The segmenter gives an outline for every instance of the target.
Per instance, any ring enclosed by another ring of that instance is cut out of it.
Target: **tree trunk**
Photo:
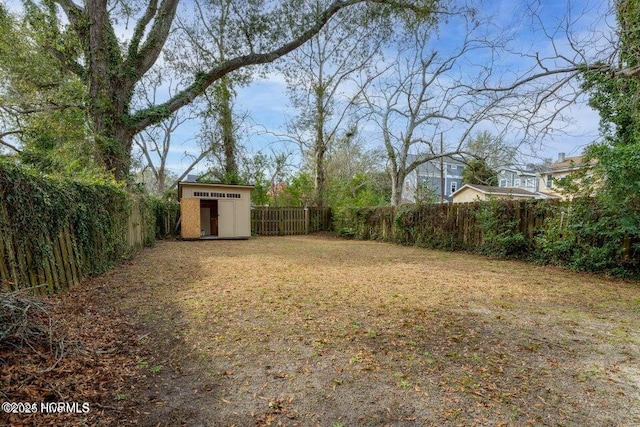
[[[400,206],[402,202],[403,189],[404,179],[400,179],[399,175],[392,172],[391,181],[392,187],[391,204],[396,207]]]
[[[165,170],[164,165],[163,165],[158,168],[157,174],[156,187],[158,194],[159,195],[163,195],[165,191]]]
[[[133,133],[125,121],[128,116],[133,84],[118,75],[119,67],[122,60],[117,40],[110,23],[106,0],[88,0],[86,8],[90,24],[89,31],[89,63],[88,84],[90,104],[89,109],[97,144],[99,160],[105,167],[107,171],[112,173],[117,181],[124,181],[128,177],[130,166],[130,159],[133,140]]]
[[[316,148],[315,164],[316,168],[315,173],[315,189],[314,202],[317,207],[322,207],[325,205],[326,187],[326,179],[324,159],[326,150],[325,149],[324,144],[318,144]]]
[[[219,98],[219,122],[221,130],[224,158],[224,172],[225,180],[235,184],[239,180],[238,173],[238,169],[236,156],[237,152],[236,147],[236,139],[234,131],[233,115],[232,111],[232,100],[233,96],[231,91],[229,78],[225,76],[220,80],[218,96]]]
[[[326,199],[326,182],[325,159],[327,148],[327,143],[324,132],[325,128],[325,120],[326,112],[324,106],[324,87],[318,86],[315,91],[316,101],[316,113],[317,117],[315,127],[315,140],[314,147],[315,163],[314,204],[318,207],[324,207]]]
[[[402,203],[402,191],[401,187],[400,189],[395,186],[393,187],[392,188],[392,198],[391,203],[392,201],[392,206],[399,207]]]
[[[117,181],[126,181],[130,172],[131,160],[131,155],[133,140],[133,134],[129,128],[123,123],[115,123],[110,122],[109,117],[120,116],[122,115],[114,112],[111,116],[107,116],[103,108],[91,114],[96,135],[97,151],[98,160],[103,164],[106,170],[112,174]]]

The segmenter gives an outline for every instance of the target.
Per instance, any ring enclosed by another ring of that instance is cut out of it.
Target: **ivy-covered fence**
[[[145,197],[134,197],[112,183],[98,180],[76,180],[46,177],[8,162],[0,162],[0,290],[11,290],[33,288],[35,293],[53,293],[69,288],[87,276],[106,271],[115,262],[128,256],[138,247],[154,244],[156,232],[156,216],[152,204]]]
[[[613,214],[594,199],[580,199],[570,204],[541,200],[516,201],[506,200],[458,204],[441,204],[407,205],[397,209],[390,207],[358,208],[344,208],[334,210],[334,231],[345,237],[369,240],[381,240],[436,249],[469,251],[504,258],[516,258],[547,264],[559,265],[582,271],[604,271],[623,276],[640,277],[640,233],[623,230],[617,226]]]

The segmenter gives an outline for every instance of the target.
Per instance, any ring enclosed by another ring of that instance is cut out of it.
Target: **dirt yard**
[[[374,242],[347,241],[325,236],[259,238],[241,241],[162,242],[102,276],[87,282],[62,297],[50,298],[58,315],[73,306],[75,323],[64,329],[84,337],[86,354],[92,354],[92,360],[68,370],[79,378],[90,368],[107,377],[90,415],[65,417],[69,425],[223,426],[640,426],[640,284],[518,262],[494,260],[473,255],[433,251]],[[77,401],[72,380],[56,383],[58,396]],[[40,425],[48,419],[40,414],[23,420]],[[13,363],[14,379],[22,372]],[[23,398],[14,392],[9,399]]]

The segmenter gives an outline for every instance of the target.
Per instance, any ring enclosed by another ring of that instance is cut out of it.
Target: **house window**
[[[534,179],[532,178],[527,178],[526,181],[526,187],[530,188],[534,187]]]
[[[502,187],[507,187],[507,179],[501,179],[499,183],[499,186]]]
[[[209,193],[207,192],[200,192],[196,191],[195,193],[194,191],[194,197],[209,197]]]
[[[454,193],[457,189],[457,182],[453,181],[455,182],[451,182],[451,185],[450,190],[451,190],[450,194]]]
[[[553,178],[551,174],[547,174],[546,179],[546,187],[548,188],[552,188],[553,184]]]
[[[518,178],[514,180],[514,186],[516,187],[520,187],[521,185],[521,180],[522,179]]]

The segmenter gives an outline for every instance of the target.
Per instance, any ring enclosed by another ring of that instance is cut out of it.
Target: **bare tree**
[[[498,116],[498,99],[478,99],[474,94],[474,87],[485,79],[491,70],[485,66],[475,66],[469,59],[471,55],[485,50],[490,53],[495,47],[495,42],[482,37],[482,28],[473,13],[461,13],[455,25],[458,30],[463,29],[456,47],[446,53],[441,53],[432,47],[430,35],[434,32],[431,28],[423,26],[417,28],[409,34],[409,48],[402,50],[398,56],[364,93],[363,102],[368,110],[367,117],[377,125],[379,136],[385,148],[392,185],[391,203],[396,206],[402,202],[404,184],[408,175],[424,163],[444,157],[465,154],[465,143],[475,129],[485,122]]]
[[[174,46],[170,49],[168,57],[173,66],[180,70],[195,74],[213,64],[223,63],[229,58],[242,53],[243,44],[248,40],[246,21],[252,14],[259,13],[260,2],[241,2],[230,0],[196,0],[193,4],[193,13],[179,18],[177,27],[184,37],[173,40]],[[246,68],[225,75],[204,91],[202,101],[204,107],[202,116],[210,138],[215,132],[216,142],[212,141],[212,153],[220,170],[218,180],[235,184],[239,178],[238,156],[240,152],[238,131],[241,127],[245,117],[234,112],[234,101],[236,97],[236,88],[248,84],[253,77],[251,71]]]
[[[191,162],[185,169],[180,176],[170,182],[167,181],[169,177],[167,166],[172,149],[175,150],[176,143],[173,139],[175,133],[179,127],[195,118],[196,113],[193,108],[189,110],[176,111],[171,116],[159,123],[145,129],[134,138],[134,144],[140,151],[140,155],[144,160],[143,171],[148,170],[152,173],[154,180],[153,188],[156,193],[161,194],[176,187],[178,182],[184,178],[191,170],[209,154],[212,148],[210,144],[201,144],[201,152],[194,156],[185,153],[185,157],[191,157]],[[140,101],[145,106],[154,105],[157,101],[158,93],[166,90],[170,94],[176,91],[176,84],[167,69],[156,69],[147,74],[137,89]]]
[[[503,99],[503,105],[505,117],[510,114],[513,126],[521,128],[524,136],[539,140],[555,133],[564,133],[567,124],[572,122],[571,111],[576,104],[587,105],[585,77],[589,74],[612,80],[618,78],[640,79],[640,67],[637,62],[624,61],[622,41],[629,30],[620,20],[618,12],[635,2],[627,0],[614,1],[590,0],[582,2],[566,2],[563,13],[550,20],[546,10],[552,3],[541,0],[523,0],[520,8],[526,12],[523,18],[512,27],[528,29],[530,45],[523,44],[521,39],[515,37],[510,44],[506,44],[491,65],[498,73],[492,73],[476,88],[475,95],[480,99]],[[496,64],[509,58],[510,69],[501,68]],[[504,32],[509,32],[509,28],[504,28]],[[552,6],[559,6],[555,1]]]
[[[345,10],[340,13],[310,40],[290,55],[280,68],[284,73],[293,105],[299,112],[291,127],[290,132],[310,161],[314,180],[314,205],[323,206],[327,200],[327,174],[326,157],[336,140],[353,135],[353,98],[364,88],[355,88],[351,80],[355,72],[362,72],[376,62],[374,58],[380,55],[380,47],[390,34],[385,25],[376,30],[373,25],[366,25],[366,17],[360,16],[357,10]],[[321,2],[316,0],[316,7],[320,10]]]

